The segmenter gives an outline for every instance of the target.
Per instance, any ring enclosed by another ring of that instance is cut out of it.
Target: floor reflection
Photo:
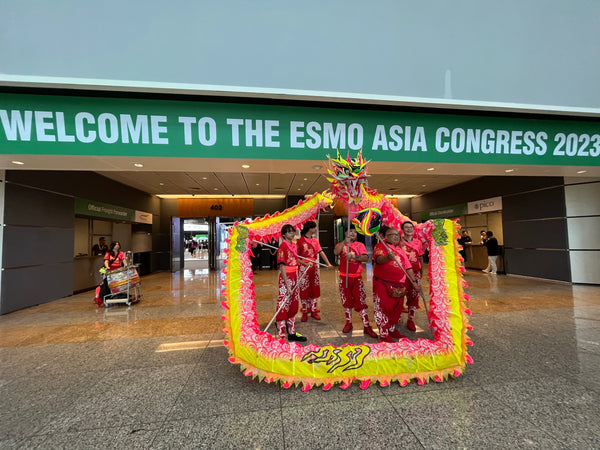
[[[468,349],[475,363],[466,367],[465,375],[438,383],[380,386],[374,385],[363,391],[356,383],[346,390],[288,389],[244,376],[239,365],[230,365],[222,331],[220,295],[222,272],[208,272],[205,267],[189,267],[177,273],[158,273],[142,277],[143,298],[139,304],[96,308],[90,291],[0,317],[0,395],[5,409],[0,414],[0,448],[204,448],[207,444],[214,448],[287,448],[292,441],[295,447],[309,449],[326,447],[353,448],[377,446],[395,448],[600,448],[600,325],[600,286],[574,285],[468,271],[464,277],[469,286],[473,346]],[[322,270],[321,321],[297,322],[299,331],[317,345],[368,342],[356,313],[353,333],[346,335],[341,331],[345,320],[337,289],[337,270]],[[254,275],[257,316],[263,330],[274,314],[277,272],[263,269]],[[417,332],[409,338],[428,337],[423,311],[417,312]],[[373,324],[372,295],[368,294],[369,316]],[[253,438],[264,437],[259,444]]]
[[[210,271],[206,268],[193,266],[205,264],[207,261],[185,261],[190,267],[175,273],[158,273],[142,277],[143,301],[132,306],[116,305],[106,308],[96,308],[92,302],[93,292],[82,293],[0,317],[0,346],[18,346],[117,339],[122,337],[137,338],[152,336],[172,336],[188,334],[205,334],[220,329],[221,305],[221,282],[224,276],[223,271]],[[521,311],[578,307],[578,320],[595,319],[593,310],[587,311],[584,307],[600,305],[600,286],[572,286],[568,284],[509,276],[484,274],[478,271],[466,271],[465,276],[470,297],[469,307],[475,315]],[[309,342],[317,345],[370,342],[371,338],[362,336],[362,325],[357,314],[353,314],[354,330],[349,334],[341,333],[345,320],[337,289],[338,270],[321,270],[321,298],[319,302],[322,320],[318,322],[311,317],[304,323],[297,319],[298,331],[309,337]],[[265,327],[274,314],[276,301],[277,271],[263,269],[254,274],[257,313],[261,328]],[[432,338],[427,326],[424,310],[420,309],[416,316],[417,332],[410,332],[404,327],[406,316],[402,318],[401,332],[411,339]],[[372,286],[369,278],[366,282],[370,320],[373,325]],[[276,332],[273,326],[269,332]]]

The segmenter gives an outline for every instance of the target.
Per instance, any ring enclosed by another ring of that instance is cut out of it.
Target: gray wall
[[[176,271],[180,269],[183,262],[183,242],[179,239],[180,243],[175,255],[170,254],[173,252],[171,239],[172,217],[177,217],[178,213],[177,203],[177,199],[160,199],[161,209],[161,214],[159,218],[160,228],[163,232],[160,237],[161,248],[167,252],[166,254],[161,253],[161,266]]]
[[[74,198],[8,183],[5,187],[5,207],[2,264],[3,272],[0,299],[0,314],[61,298],[72,294],[73,280],[74,216]]]
[[[153,213],[159,212],[160,204],[159,199],[141,191],[114,181],[94,172],[84,171],[6,170],[6,178],[9,183],[16,183],[50,191],[88,199]]]
[[[564,281],[571,281],[569,251],[563,177],[522,177],[506,176],[504,177],[483,177],[427,195],[412,199],[412,209],[414,214],[425,210],[458,204],[502,195],[502,220],[504,247],[504,266],[506,273]]]
[[[4,224],[2,260],[3,274],[0,295],[0,314],[65,297],[73,294],[74,214],[74,196],[153,213],[153,225],[137,224],[132,225],[132,231],[145,231],[153,233],[153,249],[143,262],[148,271],[169,269],[170,235],[170,225],[165,229],[160,210],[161,200],[92,172],[35,171],[6,171],[6,179],[4,201]]]
[[[504,266],[506,273],[564,281],[571,281],[567,233],[564,190],[561,179],[560,185],[552,186],[503,196],[503,209],[502,213],[504,240]]]

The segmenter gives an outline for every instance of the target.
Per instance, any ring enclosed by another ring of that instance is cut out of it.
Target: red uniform
[[[390,328],[399,322],[402,306],[403,293],[400,297],[400,295],[404,290],[404,282],[407,277],[397,263],[393,259],[381,264],[374,263],[374,276],[373,281],[375,318],[382,337],[388,337]],[[405,270],[411,269],[412,266],[405,253],[398,244],[397,246],[387,243],[388,247],[392,252]],[[380,242],[376,245],[373,255],[374,261],[379,256],[385,256],[389,253],[384,244]]]
[[[286,302],[276,317],[277,322],[294,318],[298,311],[298,302],[299,296],[296,288],[298,264],[297,259],[297,253],[296,244],[288,242],[284,240],[280,245],[277,254],[277,265],[284,264],[287,277],[290,283],[292,294],[291,299],[284,280],[280,272],[279,279],[279,292],[278,296],[277,309],[280,307],[282,302]]]
[[[421,267],[420,258],[424,253],[424,249],[422,241],[413,238],[413,241],[401,241],[401,245],[411,264],[416,281],[421,279]],[[418,307],[419,291],[416,289],[411,281],[409,279],[405,280],[405,285],[407,301],[407,305],[410,306]]]
[[[363,269],[362,263],[353,259],[347,259],[348,254],[359,256],[368,254],[365,245],[356,241],[349,244],[344,244],[340,256],[340,271],[339,286],[343,307],[349,309],[353,308],[357,311],[361,311],[367,308],[366,301],[366,292],[361,274]],[[348,266],[348,284],[346,288],[346,266]]]
[[[300,285],[300,298],[303,302],[303,312],[305,312],[305,301],[312,299],[316,299],[320,297],[320,286],[319,269],[317,263],[313,263],[309,267],[301,265],[302,274],[306,271],[308,272],[302,275],[302,279]],[[316,238],[308,238],[304,236],[301,236],[297,243],[299,257],[300,256],[314,261],[319,259],[319,254],[322,250],[321,246]],[[302,260],[303,262],[307,262],[306,260]]]

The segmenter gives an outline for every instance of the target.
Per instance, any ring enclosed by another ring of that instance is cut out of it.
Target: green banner
[[[135,222],[135,211],[130,209],[116,206],[99,202],[81,198],[75,198],[75,214],[80,215],[105,218],[130,222]]]
[[[438,208],[421,212],[421,221],[425,221],[430,219],[449,218],[454,218],[462,215],[466,215],[468,211],[468,203],[459,204],[442,208]]]
[[[352,152],[362,149],[364,158],[375,161],[453,163],[599,166],[600,157],[600,120],[545,119],[441,113],[425,113],[207,102],[17,94],[0,93],[0,154],[75,155],[111,156],[321,160],[328,154]]]

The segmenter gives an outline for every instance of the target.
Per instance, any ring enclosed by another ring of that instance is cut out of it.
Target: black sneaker
[[[295,333],[297,334],[288,334],[288,341],[293,342],[291,341],[302,342],[306,342],[307,340],[307,338],[299,333]]]

